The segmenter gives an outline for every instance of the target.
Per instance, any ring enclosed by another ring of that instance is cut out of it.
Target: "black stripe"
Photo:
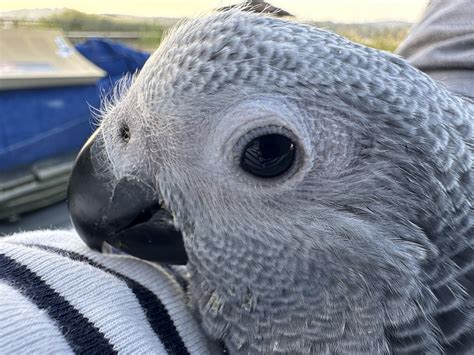
[[[50,287],[37,275],[26,267],[6,255],[0,254],[0,279],[5,281],[9,284],[14,287],[26,297],[36,304],[38,308],[45,310],[51,318],[55,320],[64,337],[75,353],[99,354],[116,354],[112,346],[100,331],[66,300],[59,294]]]
[[[171,265],[165,264],[160,265],[160,266],[173,276],[185,294],[188,292],[189,288],[188,282],[182,274]]]
[[[169,354],[186,355],[189,353],[174,324],[166,309],[158,297],[151,291],[136,281],[120,273],[106,267],[81,254],[75,252],[69,251],[54,247],[36,244],[22,244],[22,245],[35,247],[47,251],[55,253],[73,260],[87,263],[118,278],[127,284],[134,294],[142,307],[153,330],[163,344]]]

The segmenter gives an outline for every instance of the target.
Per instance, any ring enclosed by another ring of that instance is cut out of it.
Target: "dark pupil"
[[[295,147],[292,141],[285,136],[278,134],[268,134],[253,139],[246,147],[241,158],[241,165],[244,170],[256,176],[263,178],[270,178],[279,176],[288,170],[291,166],[294,160],[295,154]]]
[[[122,124],[122,126],[120,128],[120,135],[121,139],[125,142],[128,142],[130,139],[130,132],[129,128],[127,124]]]

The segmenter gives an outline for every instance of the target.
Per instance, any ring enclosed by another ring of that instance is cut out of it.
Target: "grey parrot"
[[[224,343],[230,353],[257,354],[337,353],[342,354],[399,354],[474,353],[472,187],[473,103],[452,93],[395,55],[358,45],[332,33],[302,24],[234,10],[188,20],[170,33],[139,74],[122,85],[104,107],[100,126],[80,152],[69,183],[69,209],[76,229],[87,244],[97,250],[108,244],[144,259],[173,264],[188,265],[190,303],[207,335]]]

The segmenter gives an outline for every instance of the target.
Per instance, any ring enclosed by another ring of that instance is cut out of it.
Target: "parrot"
[[[170,32],[138,74],[124,80],[103,105],[97,130],[84,145],[75,162],[68,190],[68,206],[74,227],[87,245],[96,250],[112,247],[145,260],[171,265],[186,265],[190,307],[207,336],[224,344],[229,354],[472,354],[474,347],[472,167],[474,102],[452,92],[394,54],[360,45],[335,34],[309,25],[234,9],[188,19]]]

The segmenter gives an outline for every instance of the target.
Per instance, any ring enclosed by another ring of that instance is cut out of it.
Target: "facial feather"
[[[472,295],[462,291],[473,284],[462,277],[472,275],[472,227],[472,132],[473,104],[451,93],[395,55],[354,44],[337,35],[305,25],[234,11],[189,20],[170,33],[123,96],[107,110],[101,123],[102,139],[110,169],[116,177],[132,175],[148,181],[174,215],[174,224],[182,231],[189,260],[191,297],[209,336],[224,340],[231,352],[252,353],[299,353],[318,352],[366,353],[459,351],[473,340]],[[285,135],[295,144],[296,154],[291,168],[284,175],[264,180],[241,169],[242,150],[254,138],[267,134]],[[448,312],[460,325],[458,335],[449,335]],[[120,142],[119,133],[125,123],[131,135],[126,144]],[[453,292],[452,300],[443,299],[447,288]]]

